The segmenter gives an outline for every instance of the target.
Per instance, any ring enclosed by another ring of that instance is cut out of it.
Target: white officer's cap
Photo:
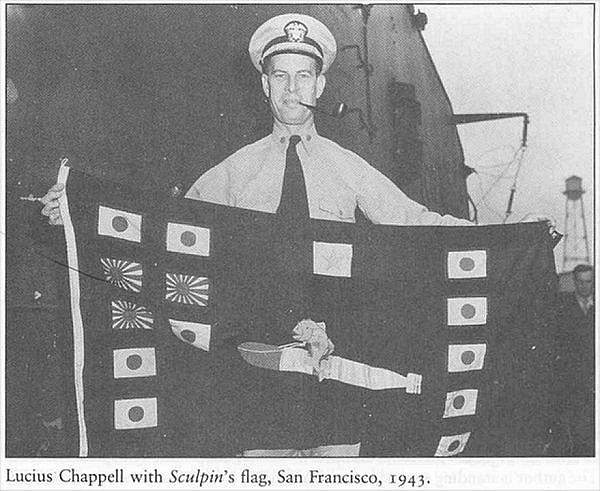
[[[335,39],[330,31],[323,23],[308,15],[291,13],[275,16],[264,23],[254,32],[249,44],[249,51],[250,57],[256,69],[262,72],[262,64],[265,58],[280,53],[294,53],[303,54],[319,60],[322,64],[322,73],[326,72],[335,59],[337,47]]]

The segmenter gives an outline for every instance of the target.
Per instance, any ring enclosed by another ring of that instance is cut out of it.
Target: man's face
[[[574,279],[576,293],[581,297],[588,297],[593,294],[594,284],[594,275],[593,271],[585,271],[575,274]]]
[[[314,105],[323,92],[325,84],[325,79],[323,75],[317,74],[317,61],[307,56],[299,54],[284,54],[274,55],[268,62],[268,72],[262,75],[262,84],[264,93],[268,97],[274,118],[286,125],[302,125],[313,117],[311,110],[299,104],[301,102]]]

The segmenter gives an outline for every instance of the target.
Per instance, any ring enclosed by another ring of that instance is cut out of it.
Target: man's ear
[[[262,89],[263,89],[264,94],[267,98],[270,97],[270,89],[269,84],[268,77],[264,72],[261,76]]]
[[[321,74],[317,77],[317,89],[316,96],[317,100],[322,94],[324,90],[326,84],[326,80],[325,75]]]

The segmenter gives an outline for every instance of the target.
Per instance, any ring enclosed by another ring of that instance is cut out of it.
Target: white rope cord
[[[79,437],[79,457],[87,457],[88,451],[87,430],[85,421],[84,408],[83,373],[84,365],[84,336],[83,323],[81,314],[80,295],[79,273],[77,247],[74,230],[70,215],[66,187],[69,171],[68,158],[62,158],[57,181],[65,185],[65,191],[59,199],[59,206],[64,225],[65,238],[67,247],[67,256],[70,291],[70,300],[73,328],[74,366],[74,379]]]

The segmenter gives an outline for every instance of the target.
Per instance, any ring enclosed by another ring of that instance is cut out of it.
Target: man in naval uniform
[[[242,148],[201,176],[188,191],[186,197],[221,204],[276,214],[289,226],[299,228],[310,218],[354,223],[357,206],[373,223],[395,225],[472,225],[468,221],[431,212],[408,197],[386,177],[356,154],[319,135],[315,128],[312,110],[303,104],[314,106],[325,88],[325,74],[336,56],[336,41],[327,27],[315,18],[299,14],[284,14],[270,19],[257,29],[249,42],[249,52],[253,65],[261,74],[262,88],[269,102],[273,117],[273,130],[271,134]],[[285,390],[290,399],[297,398],[295,403],[275,408],[266,403],[264,411],[282,412],[291,420],[275,430],[271,427],[263,430],[281,434],[296,432],[298,446],[312,440],[305,436],[319,424],[329,424],[310,420],[314,410],[313,403],[320,404],[318,391],[303,398],[302,391],[310,392],[302,380],[288,378],[289,387],[283,385],[273,392]],[[321,445],[310,448],[252,448],[243,450],[245,456],[357,456],[361,448],[358,428],[342,428],[353,425],[336,423],[342,430],[327,428],[332,434],[335,444]],[[302,317],[299,313],[294,320],[285,307],[283,315],[273,323],[290,330]],[[342,412],[352,414],[361,412],[359,408],[352,408],[353,401],[346,401]],[[256,414],[248,426],[265,427],[259,420],[264,414]],[[270,441],[279,447],[285,446],[285,438],[274,437]],[[335,412],[327,409],[320,414]]]
[[[357,206],[372,223],[398,225],[472,225],[468,221],[431,212],[405,195],[394,183],[356,154],[319,135],[315,129],[313,111],[302,104],[314,106],[325,88],[325,75],[336,55],[336,41],[327,27],[319,21],[309,16],[300,14],[283,14],[270,19],[257,29],[249,42],[249,52],[253,65],[261,74],[262,88],[269,102],[273,117],[273,132],[266,137],[239,150],[201,176],[190,189],[185,197],[271,213],[283,213],[286,203],[282,201],[282,190],[288,182],[285,156],[290,152],[295,153],[294,160],[299,159],[301,173],[305,182],[305,189],[301,191],[306,195],[310,218],[350,222],[354,222]]]

